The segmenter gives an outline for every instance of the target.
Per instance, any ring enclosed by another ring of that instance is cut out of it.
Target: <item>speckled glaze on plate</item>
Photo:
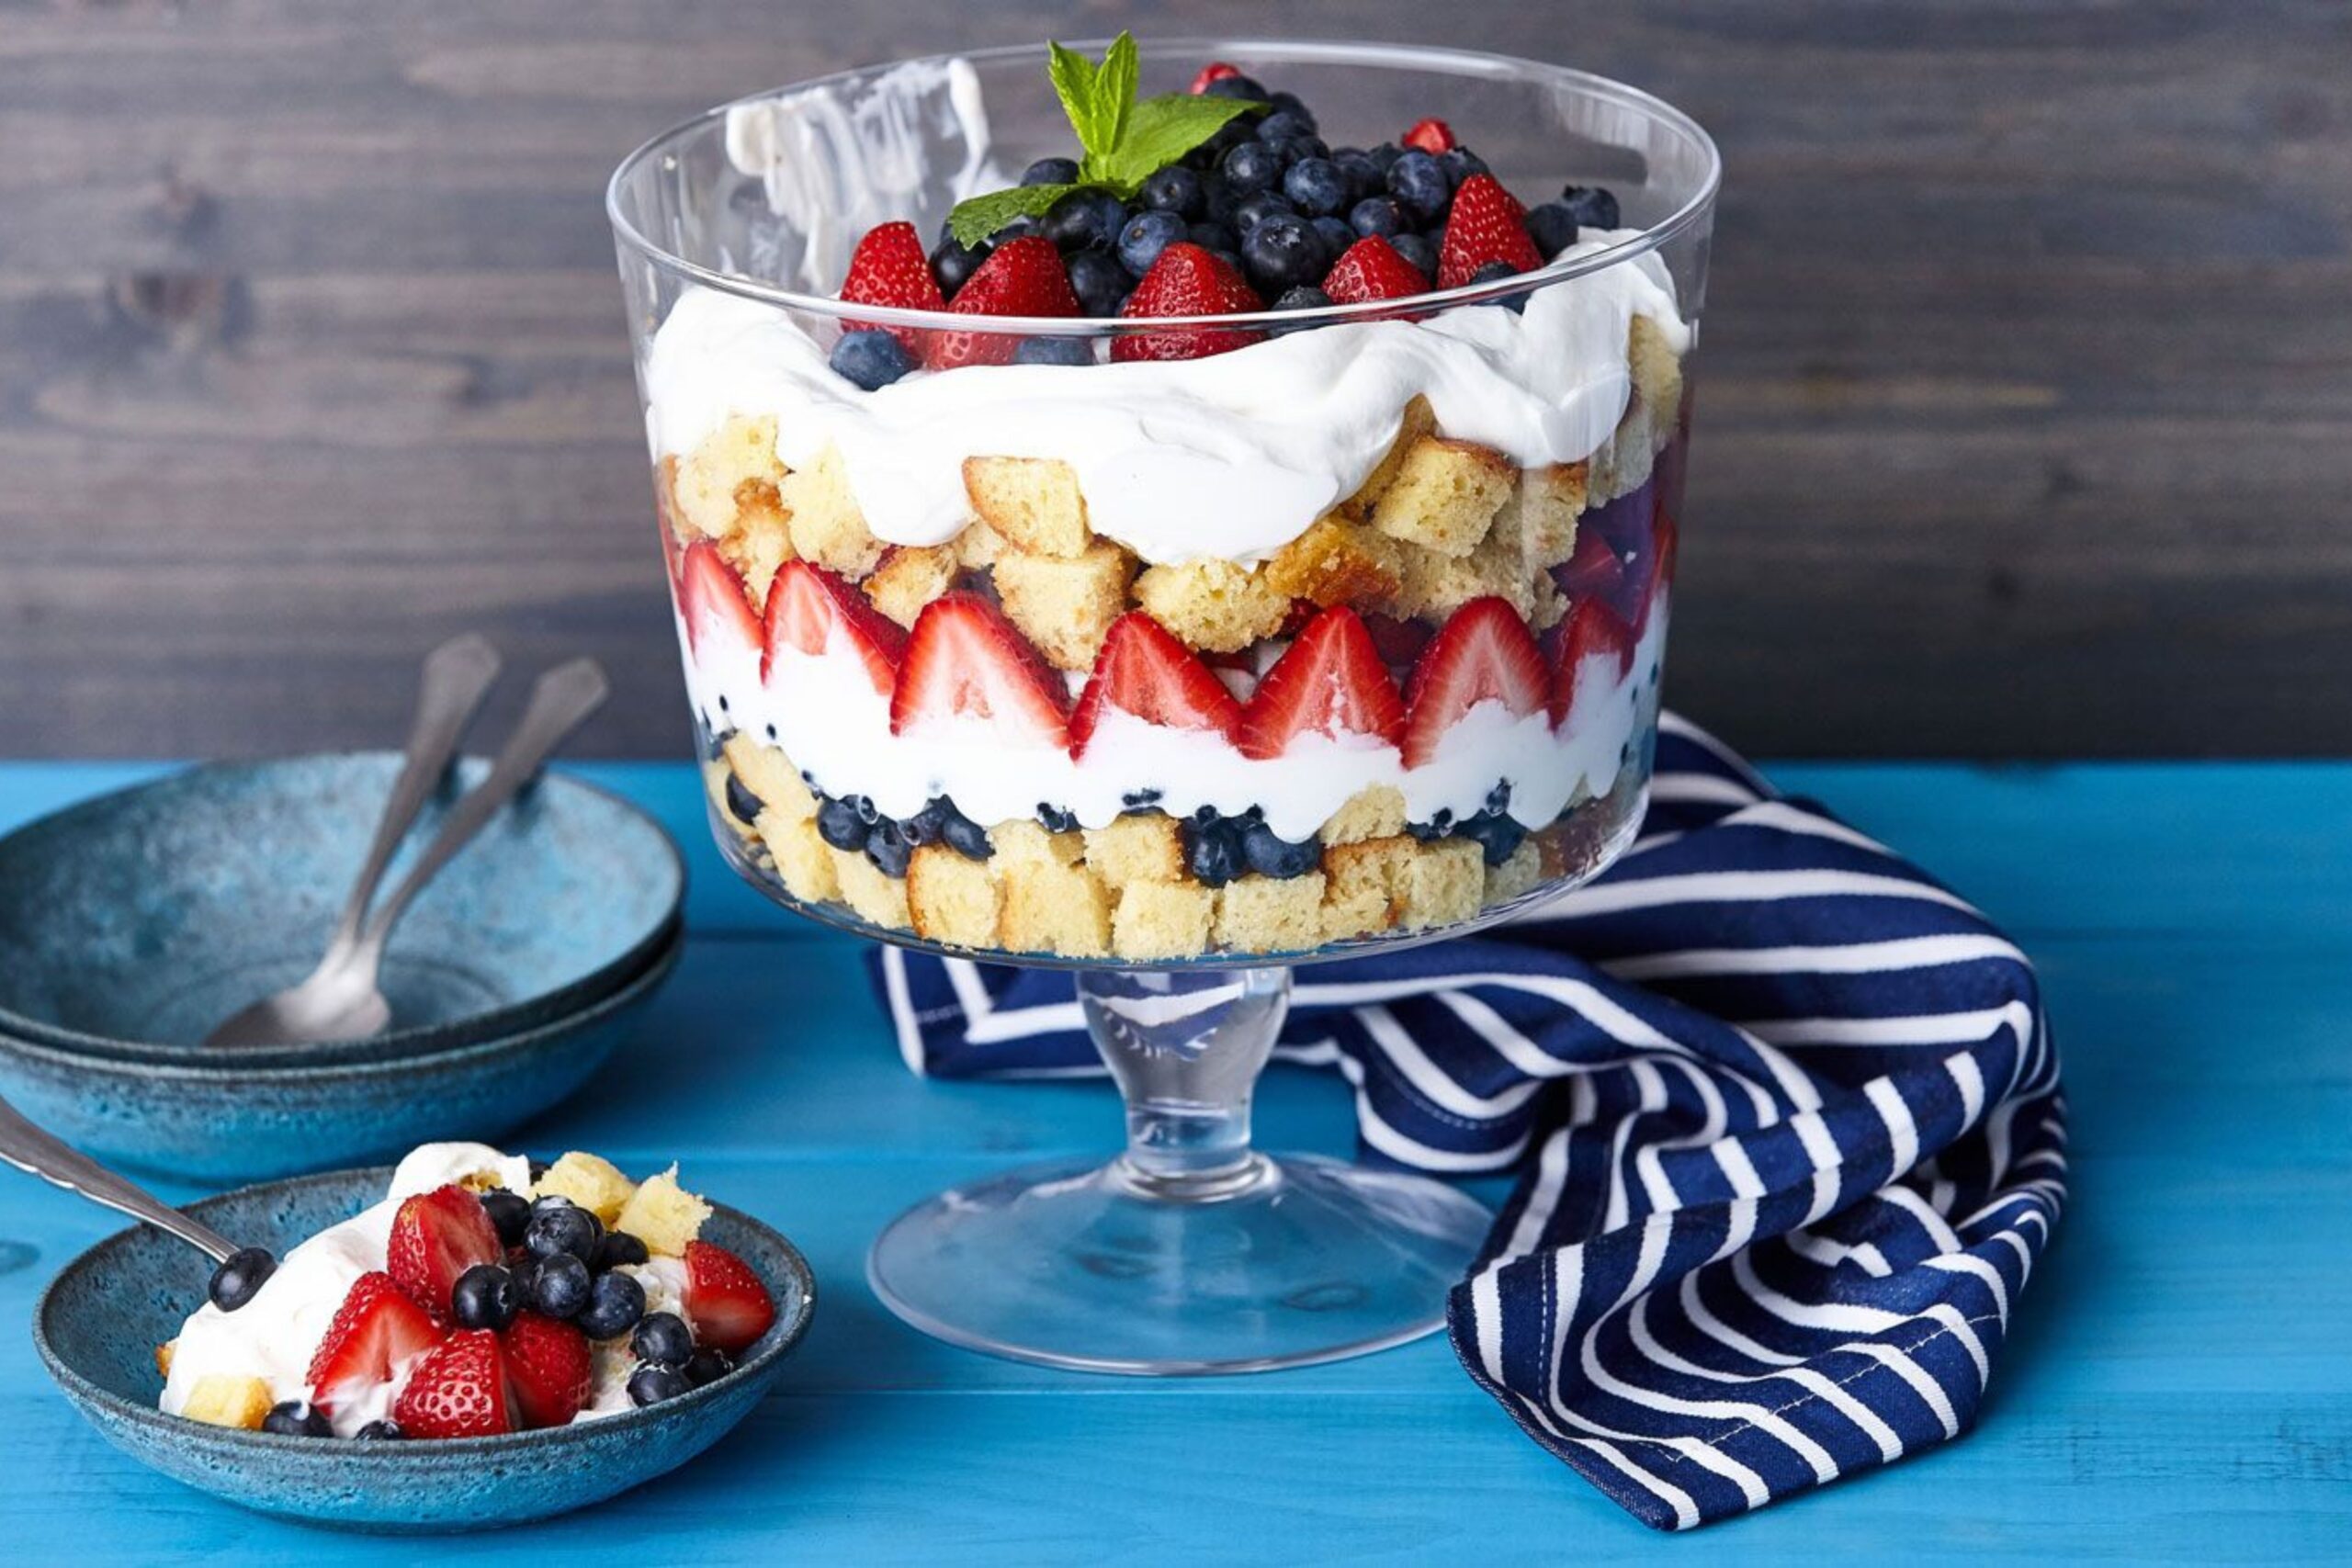
[[[301,977],[315,964],[371,836],[400,759],[386,751],[209,765],[73,806],[0,838],[0,1033],[85,1055],[153,1062],[218,1061],[200,1037],[234,1010]],[[395,1027],[368,1040],[244,1052],[247,1066],[414,1056],[519,1033],[578,1010],[631,979],[676,931],[684,887],[684,862],[663,829],[629,802],[552,771],[491,822],[420,896],[393,934],[381,976]],[[472,759],[428,806],[405,843],[412,854],[487,763]],[[387,887],[406,869],[396,860]]]
[[[781,1234],[730,1208],[716,1206],[704,1235],[740,1255],[758,1271],[776,1301],[777,1321],[727,1377],[658,1405],[573,1426],[493,1438],[378,1444],[304,1438],[214,1427],[161,1413],[153,1353],[202,1299],[209,1266],[187,1245],[143,1227],[119,1233],[80,1255],[47,1289],[35,1309],[35,1347],[62,1393],[108,1441],[155,1470],[228,1502],[300,1521],[377,1532],[473,1530],[540,1518],[596,1503],[667,1472],[707,1448],[740,1422],[772,1386],[813,1315],[815,1281],[799,1252]],[[247,1189],[190,1206],[188,1211],[231,1237],[281,1251],[380,1199],[391,1173],[388,1168],[336,1172]]]
[[[684,934],[675,932],[632,980],[585,1009],[524,1032],[401,1059],[286,1067],[203,1066],[103,1060],[0,1034],[0,1094],[44,1128],[107,1163],[204,1182],[253,1180],[399,1154],[421,1142],[456,1138],[492,1140],[573,1093],[628,1037],[639,1010],[669,976],[684,946]]]

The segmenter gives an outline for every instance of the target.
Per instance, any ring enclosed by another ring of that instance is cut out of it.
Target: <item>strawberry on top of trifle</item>
[[[956,205],[932,246],[909,219],[876,221],[852,246],[837,290],[844,305],[924,318],[825,321],[712,288],[688,287],[652,337],[643,374],[689,689],[707,739],[713,810],[752,869],[790,897],[956,947],[1150,961],[1219,952],[1281,953],[1458,923],[1589,869],[1632,828],[1654,718],[1677,534],[1668,511],[1691,334],[1667,270],[1598,186],[1524,207],[1445,123],[1426,118],[1378,146],[1332,148],[1308,106],[1223,63],[1204,67],[1189,92],[1137,100],[1135,49],[1124,37],[1099,63],[1054,46],[1052,74],[1080,146]],[[1510,289],[1511,278],[1623,247],[1611,265]],[[1475,302],[1412,307],[1418,297],[1462,288]]]

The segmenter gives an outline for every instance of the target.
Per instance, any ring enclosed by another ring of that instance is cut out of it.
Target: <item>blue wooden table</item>
[[[2052,1254],[2030,1290],[1975,1434],[1915,1460],[1678,1541],[1651,1535],[1525,1440],[1435,1339],[1355,1362],[1252,1379],[1155,1384],[1055,1373],[947,1349],[898,1325],[865,1289],[860,1263],[869,1236],[900,1207],[953,1181],[1027,1159],[1111,1148],[1119,1117],[1107,1087],[934,1085],[907,1076],[870,1002],[853,943],[782,915],[725,874],[705,836],[695,780],[684,765],[594,765],[582,771],[650,805],[688,848],[695,871],[688,956],[637,1040],[585,1094],[509,1141],[535,1150],[590,1147],[638,1168],[681,1156],[696,1185],[782,1225],[804,1246],[823,1284],[818,1322],[776,1395],[729,1441],[685,1471],[606,1506],[546,1526],[429,1549],[327,1536],[241,1514],[141,1471],[89,1433],[47,1385],[21,1326],[0,1341],[0,1560],[607,1562],[1608,1562],[1719,1554],[1747,1562],[2080,1561],[2313,1562],[2352,1559],[2352,764],[1974,768],[1952,765],[1787,765],[1775,777],[1914,855],[2002,919],[2042,965],[2072,1092],[2074,1197]],[[23,1325],[48,1275],[112,1224],[99,1213],[10,1172],[0,1177],[0,1320]],[[1342,1153],[1351,1145],[1349,1104],[1338,1080],[1277,1067],[1260,1102],[1262,1144]],[[0,766],[0,828],[147,772],[121,766]]]

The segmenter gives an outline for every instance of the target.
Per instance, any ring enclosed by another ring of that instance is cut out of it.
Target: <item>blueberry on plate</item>
[[[1245,867],[1241,843],[1241,830],[1232,820],[1220,818],[1204,824],[1188,818],[1182,826],[1186,866],[1193,877],[1208,887],[1221,887],[1241,874]]]
[[[593,1281],[588,1303],[578,1314],[574,1323],[591,1340],[613,1339],[631,1331],[644,1316],[646,1299],[642,1285],[635,1277],[616,1270],[598,1275]]]
[[[1189,222],[1201,215],[1204,197],[1203,185],[1198,172],[1180,164],[1170,164],[1148,176],[1139,189],[1138,200],[1146,210],[1171,213]]]
[[[1343,176],[1351,204],[1377,194],[1385,188],[1385,171],[1367,152],[1351,148],[1334,151],[1329,160]]]
[[[1263,142],[1277,143],[1313,137],[1317,128],[1310,117],[1284,108],[1276,108],[1259,118],[1255,130],[1256,139]]]
[[[939,836],[940,840],[967,859],[983,862],[992,857],[994,849],[986,829],[961,813],[948,798],[942,796],[935,804],[943,808]]]
[[[1304,122],[1306,135],[1315,133],[1319,128],[1315,118],[1299,96],[1286,90],[1278,90],[1270,94],[1267,100],[1269,114],[1287,114]]]
[[[1248,276],[1262,294],[1278,295],[1287,288],[1318,282],[1329,265],[1323,242],[1306,220],[1289,213],[1268,216],[1243,236],[1242,254]]]
[[[540,1259],[530,1276],[529,1305],[544,1316],[570,1321],[587,1306],[592,1293],[592,1277],[585,1262],[565,1251]]]
[[[262,1247],[243,1247],[233,1253],[217,1267],[209,1280],[208,1293],[211,1303],[224,1312],[235,1312],[246,1304],[276,1270],[278,1264],[273,1254]]]
[[[687,1363],[695,1349],[690,1329],[682,1318],[670,1312],[656,1312],[645,1315],[637,1325],[631,1338],[631,1348],[640,1360],[652,1365],[681,1367]]]
[[[1272,305],[1276,311],[1302,311],[1327,309],[1334,302],[1321,288],[1303,285],[1286,288]],[[1272,335],[1279,336],[1306,329],[1307,322],[1285,325],[1277,324],[1270,329]]]
[[[481,1194],[481,1201],[503,1247],[511,1247],[521,1246],[531,1213],[530,1202],[520,1195],[503,1189],[496,1189]]]
[[[397,1421],[388,1417],[368,1422],[353,1434],[356,1441],[395,1441],[406,1439],[406,1433]]]
[[[1485,862],[1489,866],[1500,866],[1508,861],[1526,838],[1527,829],[1513,818],[1503,812],[1491,810],[1481,812],[1463,820],[1456,830],[1460,836],[1476,842],[1481,846]]]
[[[639,1367],[628,1379],[627,1390],[633,1404],[640,1407],[653,1404],[684,1394],[692,1386],[684,1371],[673,1367],[649,1363]]]
[[[1348,180],[1335,163],[1324,158],[1306,158],[1294,164],[1284,175],[1282,190],[1299,212],[1310,217],[1337,215],[1347,208],[1349,201]]]
[[[1467,280],[1468,285],[1484,285],[1520,276],[1518,270],[1506,262],[1498,260],[1483,264],[1475,270]],[[1496,301],[1515,313],[1522,313],[1530,298],[1526,290],[1501,298]]]
[[[1025,169],[1019,181],[1022,186],[1074,184],[1080,174],[1078,161],[1066,157],[1046,157],[1035,161]]]
[[[1614,229],[1620,226],[1620,211],[1617,197],[1606,187],[1589,186],[1569,184],[1563,188],[1561,204],[1579,225],[1602,229]]]
[[[1540,254],[1548,262],[1577,240],[1578,226],[1575,218],[1563,202],[1547,202],[1532,209],[1526,216],[1525,226]]]
[[[868,859],[888,876],[899,879],[905,876],[914,847],[899,823],[887,818],[870,828],[864,848]]]
[[[1119,262],[1137,279],[1147,274],[1168,244],[1186,239],[1190,228],[1185,220],[1175,211],[1148,209],[1131,218],[1119,232],[1116,247]]]
[[[1067,267],[1071,288],[1088,315],[1101,319],[1114,314],[1123,297],[1132,287],[1134,281],[1122,263],[1107,250],[1086,250],[1069,256]]]
[[[528,1252],[543,1259],[559,1255],[570,1255],[584,1266],[595,1259],[604,1231],[594,1213],[568,1202],[537,1211],[525,1229],[524,1245]]]
[[[1328,260],[1334,262],[1359,238],[1343,220],[1334,217],[1322,216],[1310,219],[1310,226],[1321,242]]]
[[[1224,156],[1219,170],[1227,185],[1238,194],[1244,196],[1272,188],[1281,177],[1283,165],[1280,154],[1269,144],[1252,141],[1236,146]]]
[[[724,1350],[713,1346],[697,1348],[683,1369],[688,1382],[694,1387],[705,1386],[733,1370],[733,1362]]]
[[[649,1260],[650,1251],[642,1240],[628,1232],[608,1230],[601,1245],[592,1269],[601,1271],[625,1265],[642,1265]]]
[[[836,344],[828,359],[829,366],[837,374],[865,390],[875,391],[899,379],[914,368],[911,361],[894,335],[888,332],[876,329],[846,332]]]
[[[1012,362],[1017,365],[1077,367],[1093,365],[1095,360],[1091,344],[1086,340],[1079,338],[1037,336],[1022,339],[1015,346]]]
[[[511,1325],[522,1304],[522,1292],[513,1273],[497,1264],[477,1264],[461,1273],[451,1291],[451,1315],[460,1328],[503,1330]]]
[[[1393,198],[1376,194],[1359,200],[1349,209],[1348,221],[1353,232],[1360,237],[1382,236],[1390,237],[1404,231],[1406,225],[1402,209]]]
[[[333,1429],[327,1416],[307,1402],[292,1401],[276,1404],[263,1418],[262,1430],[278,1435],[312,1438],[333,1437]]]
[[[1438,155],[1438,162],[1451,186],[1458,189],[1462,183],[1474,175],[1491,172],[1484,160],[1465,147],[1457,145]]]
[[[1041,231],[1065,254],[1108,247],[1125,223],[1127,212],[1119,198],[1103,190],[1080,189],[1060,197],[1046,214]]]
[[[868,824],[850,798],[825,798],[817,808],[816,824],[820,836],[831,847],[847,852],[861,851],[865,844]]]
[[[1451,201],[1452,188],[1440,164],[1430,154],[1416,150],[1402,153],[1386,172],[1386,186],[1390,195],[1419,221],[1427,222],[1442,213]]]
[[[1314,839],[1295,843],[1283,840],[1261,821],[1249,826],[1241,834],[1241,853],[1250,870],[1265,876],[1284,880],[1303,875],[1320,867],[1320,843]]]
[[[1191,224],[1186,237],[1190,243],[1213,253],[1238,251],[1239,236],[1230,225],[1223,222],[1200,221]]]
[[[1401,232],[1389,237],[1389,243],[1400,256],[1426,276],[1434,276],[1438,260],[1436,247],[1425,237],[1418,233]]]
[[[986,243],[973,247],[965,246],[950,233],[944,236],[929,256],[931,270],[944,296],[952,299],[987,257]]]

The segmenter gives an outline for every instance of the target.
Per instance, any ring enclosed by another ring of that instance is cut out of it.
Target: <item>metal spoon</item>
[[[171,1234],[223,1263],[244,1249],[74,1149],[27,1119],[6,1100],[0,1100],[0,1161]]]
[[[536,682],[526,713],[484,778],[456,805],[401,883],[364,919],[340,926],[318,968],[308,978],[232,1016],[208,1035],[204,1043],[227,1047],[356,1040],[379,1032],[390,1023],[390,1009],[377,984],[383,949],[394,926],[414,897],[537,773],[548,755],[606,699],[610,686],[594,660],[580,658],[548,671]],[[355,896],[362,911],[382,869],[371,850],[370,863]],[[405,770],[394,803],[409,778]],[[434,684],[428,670],[427,704]],[[426,777],[438,777],[438,765]]]

